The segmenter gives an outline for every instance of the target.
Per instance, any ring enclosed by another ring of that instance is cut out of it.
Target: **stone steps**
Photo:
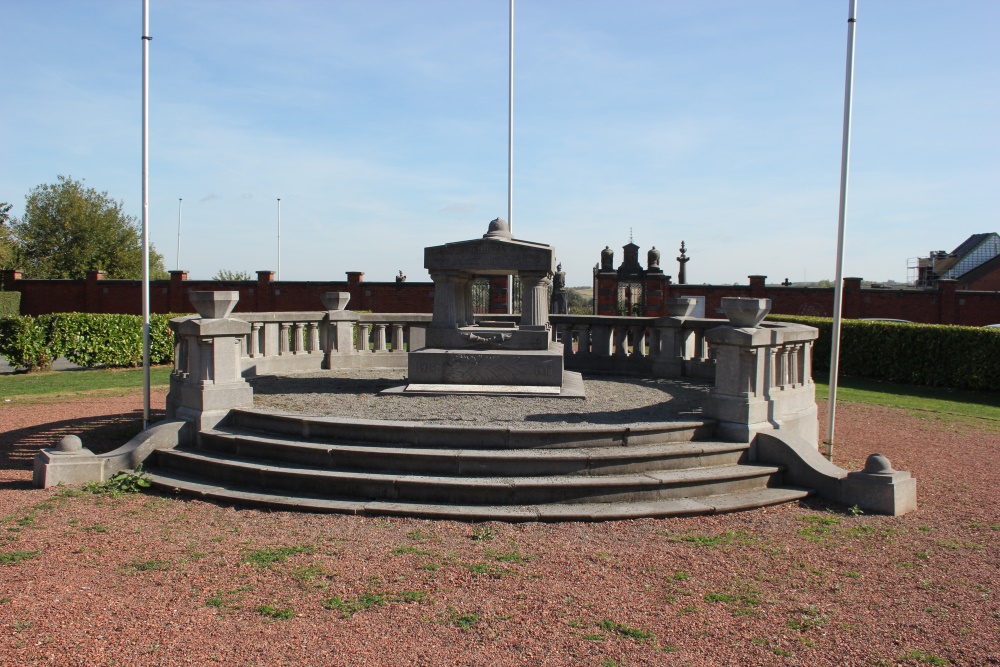
[[[498,427],[461,427],[282,414],[234,409],[226,423],[198,434],[196,447],[157,451],[146,464],[155,485],[221,501],[314,511],[359,514],[387,514],[473,520],[546,521],[583,520],[700,514],[739,510],[802,498],[809,490],[780,487],[780,467],[747,464],[748,444],[709,441],[714,424],[708,421],[549,429],[522,429]]]
[[[258,489],[237,488],[205,482],[203,478],[157,471],[150,476],[158,487],[217,502],[264,507],[276,510],[347,514],[365,516],[394,516],[444,520],[526,522],[598,521],[693,516],[748,510],[798,500],[810,496],[811,490],[790,487],[763,488],[752,491],[711,496],[641,502],[601,503],[576,503],[512,506],[497,506],[392,502],[384,501],[331,499],[299,494],[276,494]]]
[[[749,446],[744,443],[708,442],[686,442],[630,446],[483,450],[477,449],[385,446],[367,443],[343,443],[283,438],[251,430],[235,428],[220,428],[200,433],[200,449],[225,455],[327,469],[432,475],[509,477],[559,475],[608,475],[738,464],[744,460]]]

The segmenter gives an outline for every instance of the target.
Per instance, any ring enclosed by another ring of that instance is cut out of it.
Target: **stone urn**
[[[770,311],[771,307],[771,300],[763,298],[723,297],[721,301],[722,309],[732,325],[738,328],[756,328]]]
[[[202,318],[207,319],[224,319],[230,315],[239,299],[239,291],[191,291],[189,295],[191,303]]]
[[[664,302],[669,315],[675,317],[684,318],[690,316],[696,307],[698,302],[696,298],[666,298]]]
[[[321,298],[324,307],[329,311],[344,311],[351,297],[350,292],[324,292]]]

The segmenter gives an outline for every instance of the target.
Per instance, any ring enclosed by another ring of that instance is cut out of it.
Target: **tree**
[[[218,281],[249,281],[253,279],[250,273],[246,271],[241,271],[221,270],[211,279]]]
[[[84,278],[88,270],[102,270],[110,279],[140,279],[142,274],[142,253],[141,228],[135,217],[123,213],[123,202],[114,200],[105,192],[98,192],[69,177],[59,176],[57,183],[37,186],[27,196],[24,216],[19,220],[13,220],[12,229],[20,254],[21,268],[26,278]],[[161,255],[150,246],[150,279],[168,278]]]
[[[15,243],[10,225],[11,219],[9,215],[12,205],[6,202],[0,202],[0,269],[9,269],[16,268],[17,248]]]

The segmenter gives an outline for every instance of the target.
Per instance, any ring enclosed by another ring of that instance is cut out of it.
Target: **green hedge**
[[[0,291],[0,317],[5,317],[18,316],[20,313],[20,303],[21,293],[14,291]]]
[[[84,366],[131,367],[142,365],[142,317],[135,315],[66,313],[37,316],[20,316],[0,318],[0,353],[13,366],[32,370],[48,368],[57,357],[64,356],[72,363]],[[173,358],[173,335],[168,326],[169,320],[177,315],[150,315],[150,357],[153,364],[171,363]]]
[[[1000,390],[1000,330],[991,328],[852,320],[842,320],[839,369],[842,375],[870,378],[905,384],[992,391]],[[819,329],[819,338],[814,346],[813,367],[817,370],[829,370],[832,318],[774,315],[768,320],[802,323]]]

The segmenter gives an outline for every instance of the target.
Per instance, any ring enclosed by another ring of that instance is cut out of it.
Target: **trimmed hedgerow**
[[[990,328],[851,320],[842,320],[839,370],[844,375],[876,379],[905,384],[992,391],[1000,389],[1000,330]],[[816,370],[829,370],[832,318],[774,315],[769,320],[802,323],[819,329],[819,338],[814,346],[813,365]]]
[[[18,316],[20,313],[20,303],[21,293],[14,291],[0,291],[0,317],[7,317]]]
[[[0,318],[0,354],[14,367],[32,370],[41,370],[50,367],[55,357],[51,349],[51,322],[37,318],[16,315]]]
[[[61,313],[50,315],[0,318],[0,353],[13,366],[32,370],[48,368],[56,357],[65,356],[70,362],[83,366],[132,367],[142,365],[142,317],[135,315],[110,314]],[[173,357],[173,335],[168,326],[171,315],[150,315],[150,357],[153,364],[171,363]]]

